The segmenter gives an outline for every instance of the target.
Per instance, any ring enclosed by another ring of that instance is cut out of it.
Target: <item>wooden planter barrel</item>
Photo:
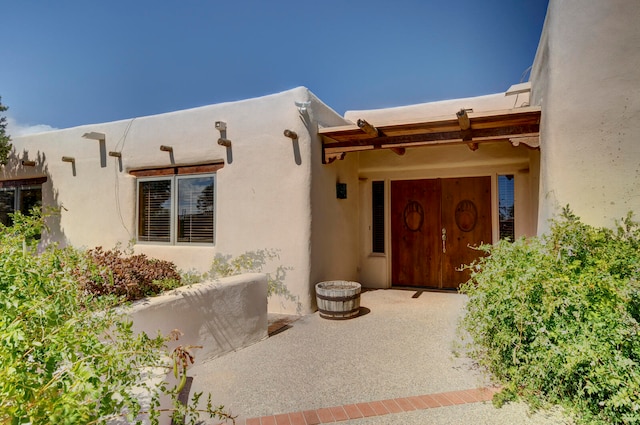
[[[361,286],[358,282],[335,280],[337,281],[327,281],[316,284],[316,294],[318,310],[321,317],[326,319],[339,320],[349,319],[355,317],[359,314]]]

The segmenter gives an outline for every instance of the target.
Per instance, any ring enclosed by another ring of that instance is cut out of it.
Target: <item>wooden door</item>
[[[492,242],[491,220],[491,177],[481,177],[446,179],[442,179],[442,219],[441,226],[446,232],[446,239],[442,256],[442,288],[454,289],[469,279],[470,275],[469,270],[460,271],[462,265],[469,264],[480,255],[480,252],[469,247]]]
[[[392,284],[400,286],[438,286],[440,279],[440,246],[438,238],[440,215],[440,185],[438,180],[407,180],[407,181],[391,181]]]
[[[468,272],[458,271],[460,265],[470,263],[479,253],[468,247],[491,241],[491,177],[469,178],[392,181],[391,186],[392,285],[443,288],[455,288],[468,279]]]

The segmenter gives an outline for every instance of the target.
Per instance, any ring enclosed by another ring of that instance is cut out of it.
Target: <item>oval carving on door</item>
[[[475,227],[477,223],[478,217],[477,209],[473,201],[466,199],[459,202],[456,207],[455,212],[455,220],[458,227],[461,231],[468,232],[472,231]]]
[[[411,200],[407,204],[404,209],[404,214],[403,212],[405,226],[411,231],[415,232],[420,230],[424,222],[424,210],[422,206],[419,202]]]

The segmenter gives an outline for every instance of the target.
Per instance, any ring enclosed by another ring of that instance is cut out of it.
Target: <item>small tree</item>
[[[0,115],[0,165],[6,165],[9,153],[12,148],[11,140],[10,136],[6,132],[6,128],[7,124],[6,117]],[[0,99],[0,113],[7,111],[8,107],[4,106],[1,101],[1,96]]]

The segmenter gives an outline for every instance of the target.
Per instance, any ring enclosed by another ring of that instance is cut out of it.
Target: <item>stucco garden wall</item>
[[[60,216],[50,220],[50,233],[45,236],[45,242],[55,241],[80,247],[125,245],[136,236],[136,179],[128,171],[135,169],[218,161],[225,164],[216,174],[215,199],[215,244],[207,246],[135,243],[134,250],[149,256],[174,261],[181,270],[208,271],[215,254],[230,257],[266,250],[277,253],[278,258],[268,262],[262,271],[273,272],[279,267],[286,272],[278,278],[283,294],[269,297],[269,309],[274,312],[303,313],[313,311],[310,252],[312,206],[311,195],[313,161],[319,161],[320,143],[317,134],[318,122],[310,112],[301,113],[294,102],[312,101],[320,119],[329,123],[345,123],[341,117],[318,101],[306,88],[300,87],[285,92],[258,98],[115,122],[89,125],[16,138],[13,142],[15,151],[0,178],[4,180],[46,176],[48,180],[43,186],[43,204],[62,208]],[[216,143],[221,134],[214,127],[216,120],[227,123],[226,137],[233,144],[227,148]],[[106,135],[105,143],[81,138],[86,132],[100,132]],[[285,129],[296,132],[299,138],[293,140],[283,135]],[[36,160],[36,167],[21,166],[21,160]],[[75,157],[75,164],[60,161],[62,156]],[[121,159],[108,156],[109,151],[121,152]],[[172,146],[172,153],[159,150],[161,145]]]
[[[268,336],[267,303],[267,280],[265,275],[252,273],[235,276],[179,288],[161,295],[136,302],[126,311],[133,321],[134,332],[144,332],[153,338],[159,332],[163,335],[169,335],[175,328],[183,334],[178,341],[169,342],[169,350],[178,345],[187,346],[202,346],[202,348],[192,350],[197,363],[246,347],[262,340]]]
[[[532,70],[532,103],[543,107],[541,127],[541,169],[539,233],[548,230],[548,220],[567,204],[588,224],[610,226],[630,210],[640,215],[640,144],[637,139],[640,132],[640,9],[640,2],[627,0],[615,0],[586,2],[578,0],[551,0],[541,39]]]

